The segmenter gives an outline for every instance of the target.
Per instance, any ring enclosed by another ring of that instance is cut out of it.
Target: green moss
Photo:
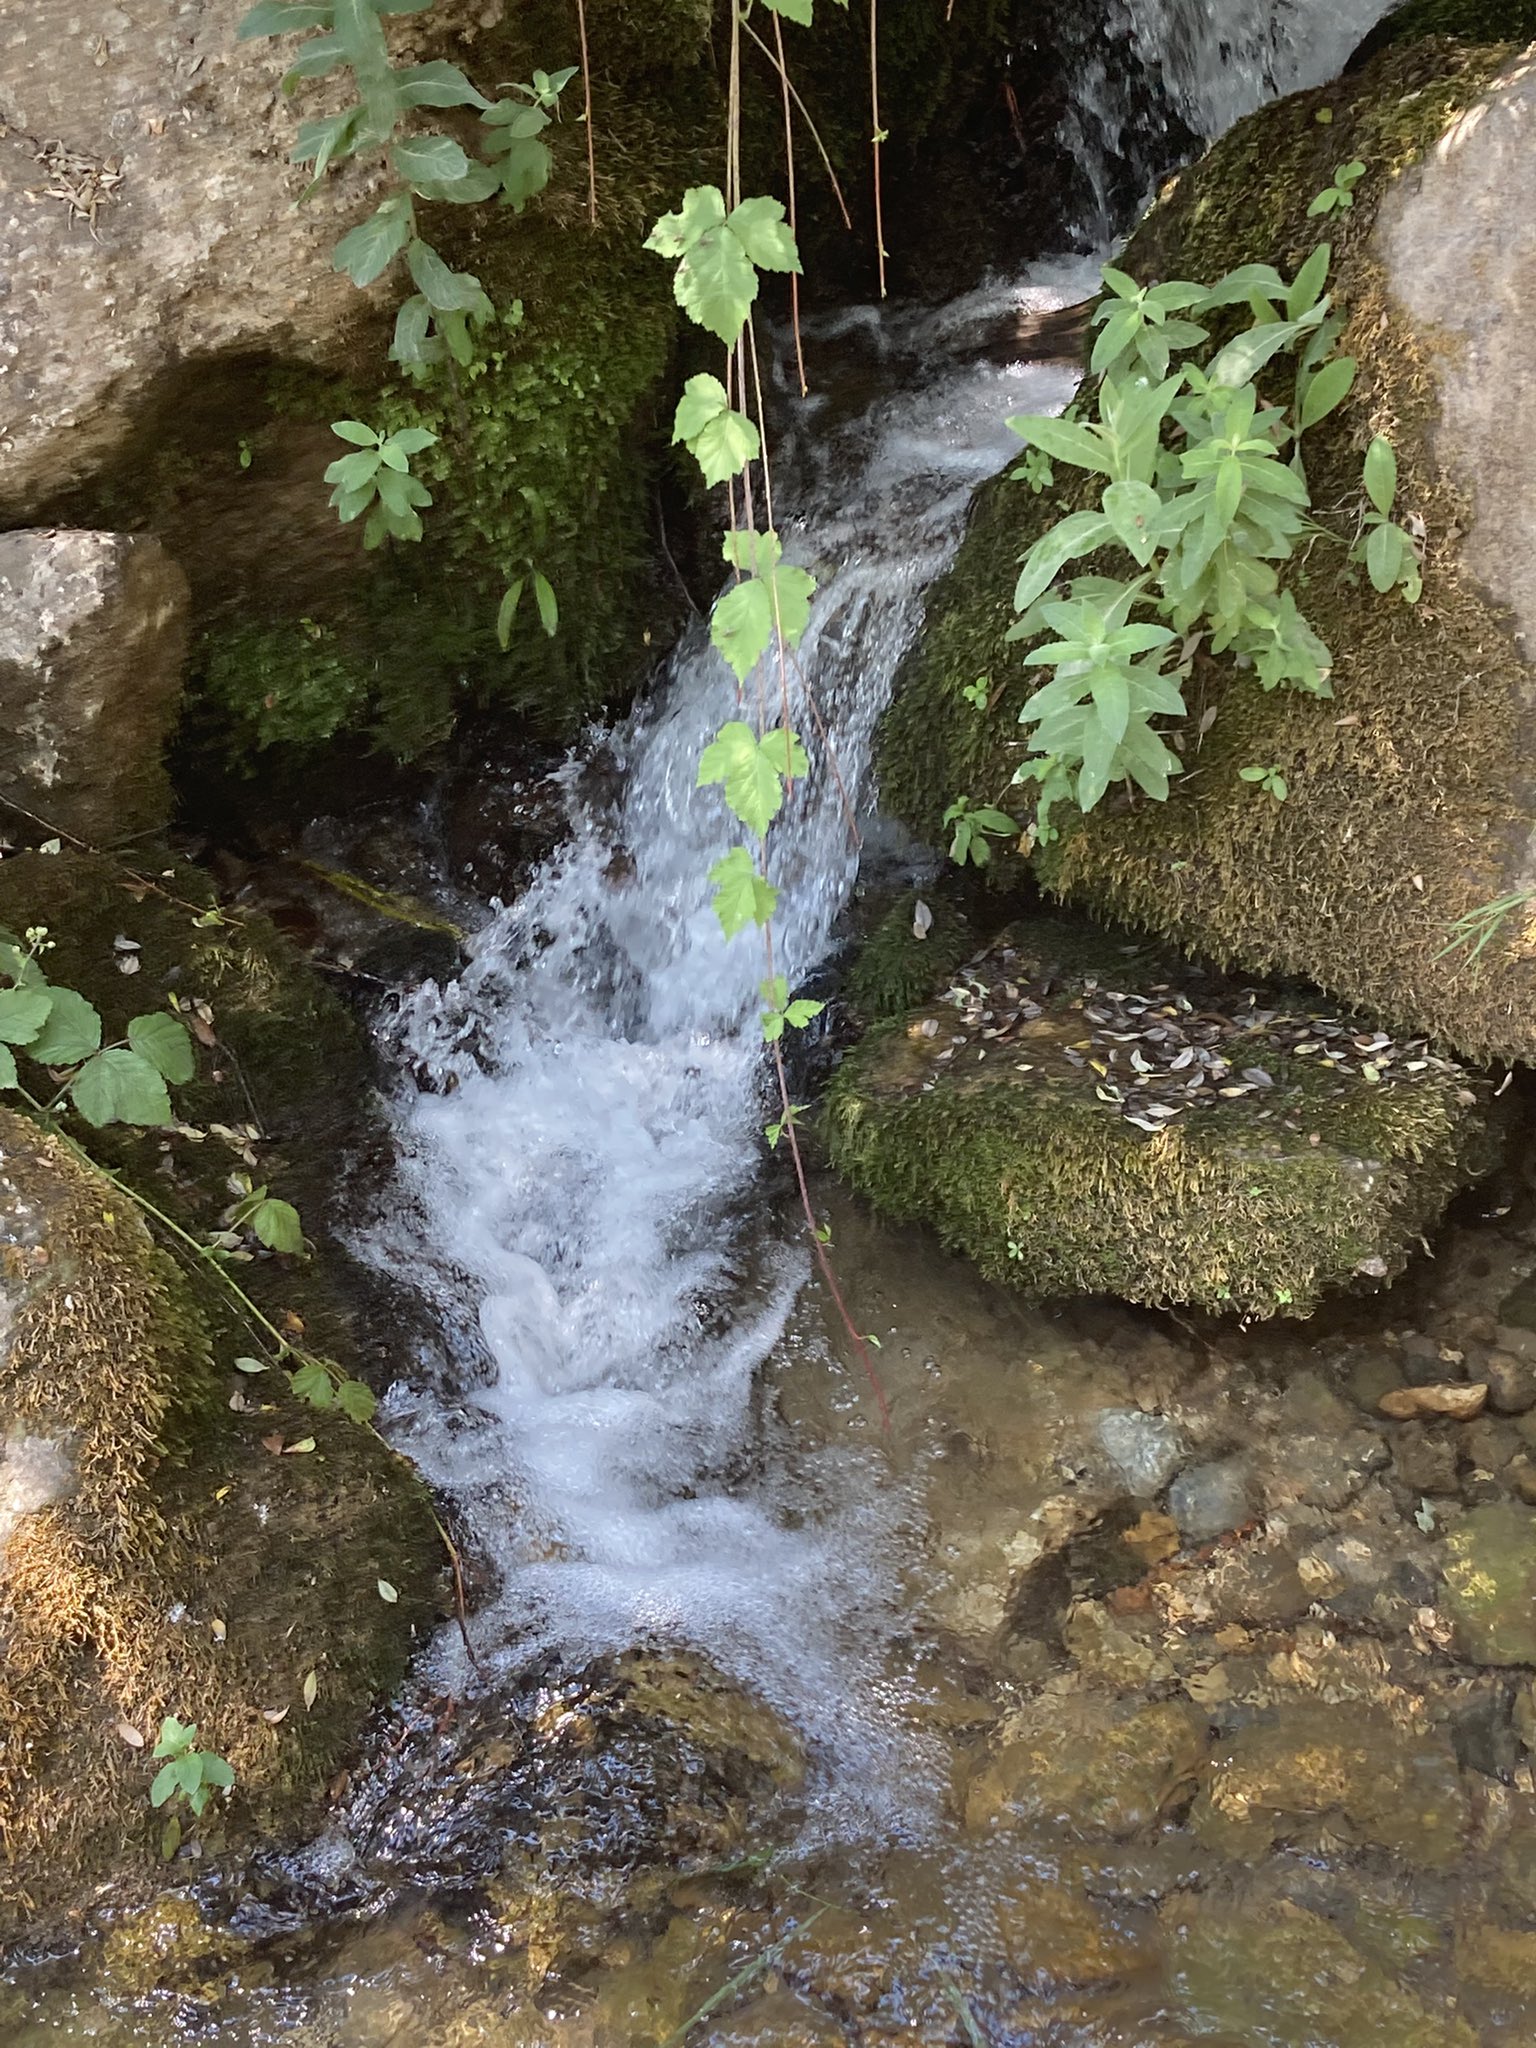
[[[401,1677],[414,1639],[436,1619],[440,1552],[424,1487],[370,1432],[294,1400],[279,1369],[248,1379],[230,1371],[234,1356],[265,1351],[265,1341],[210,1275],[155,1246],[126,1197],[40,1137],[4,1132],[0,1163],[33,1175],[49,1255],[11,1332],[12,1380],[0,1386],[5,1411],[75,1438],[91,1482],[33,1558],[24,1688],[12,1629],[0,1719],[28,1718],[25,1782],[0,1792],[0,1833],[16,1862],[10,1894],[18,1909],[65,1902],[112,1866],[152,1879],[157,1859],[142,1759],[100,1735],[118,1717],[148,1728],[168,1707],[197,1721],[239,1772],[233,1829],[281,1830],[321,1791],[354,1744],[366,1713]],[[353,1370],[361,1368],[369,1286],[348,1264],[333,1222],[341,1163],[358,1138],[367,1052],[353,1017],[263,918],[199,926],[211,896],[206,876],[147,848],[143,884],[100,856],[22,854],[0,862],[0,924],[50,928],[49,973],[95,1002],[111,1035],[173,993],[205,1004],[218,1043],[199,1052],[197,1079],[174,1093],[185,1131],[70,1130],[100,1162],[198,1238],[217,1225],[235,1172],[253,1173],[299,1206],[316,1255],[306,1261],[260,1256],[236,1275],[267,1315]],[[315,1443],[308,1454],[275,1457],[263,1438]],[[317,1672],[317,1701],[305,1712],[300,1694],[305,1672]],[[262,1719],[263,1708],[291,1707],[280,1726]],[[164,1617],[180,1604],[193,1619],[171,1627]],[[392,1605],[376,1593],[381,1577],[399,1591]],[[119,934],[139,942],[131,957],[114,947]]]
[[[1536,0],[1407,0],[1378,27],[1373,39],[1377,47],[1414,38],[1444,35],[1487,44],[1509,41],[1525,42],[1536,36]]]
[[[974,936],[965,918],[949,905],[913,891],[892,905],[861,945],[848,976],[847,995],[862,1015],[872,1021],[894,1016],[931,997],[944,986],[975,945]],[[914,916],[920,899],[928,903],[933,922],[922,939],[914,931]]]
[[[1358,155],[1369,167],[1353,209],[1332,225],[1335,284],[1349,323],[1342,346],[1362,364],[1353,399],[1307,441],[1314,502],[1344,509],[1358,502],[1361,458],[1372,431],[1389,431],[1399,450],[1402,506],[1426,517],[1429,540],[1422,605],[1376,595],[1325,546],[1296,566],[1297,600],[1335,653],[1334,700],[1262,691],[1227,662],[1200,657],[1186,695],[1192,715],[1180,738],[1187,769],[1164,805],[1112,796],[1037,863],[1052,891],[1225,963],[1300,973],[1367,1009],[1442,1035],[1476,1056],[1525,1048],[1536,970],[1518,953],[1458,970],[1437,959],[1450,921],[1505,890],[1504,847],[1530,829],[1508,733],[1529,679],[1500,615],[1458,567],[1454,544],[1466,513],[1433,456],[1437,366],[1391,306],[1369,237],[1390,179],[1420,158],[1487,86],[1508,53],[1423,41],[1387,51],[1357,76],[1265,109],[1239,126],[1166,192],[1132,241],[1124,261],[1141,276],[1216,278],[1247,260],[1294,270],[1318,240],[1306,208],[1338,162]],[[1092,484],[1069,472],[1043,500],[1004,479],[983,490],[955,569],[931,602],[924,636],[881,735],[882,790],[899,815],[932,839],[939,810],[956,793],[998,801],[1024,751],[1016,713],[1034,685],[1019,648],[1004,643],[1017,557]],[[1278,806],[1239,780],[1239,769],[1256,761],[1281,765],[1291,796]],[[980,672],[994,677],[994,703],[982,727],[959,693]],[[1444,679],[1457,677],[1454,714],[1448,725]]]
[[[1480,1161],[1480,1124],[1456,1070],[1377,1084],[1323,1070],[1256,1035],[1244,1038],[1244,1057],[1271,1073],[1273,1089],[1191,1108],[1172,1129],[1146,1136],[1101,1097],[1092,1067],[1074,1067],[1064,1049],[1083,1040],[1083,972],[1061,972],[1058,934],[1047,931],[1044,945],[1011,972],[1050,970],[1029,990],[1043,1011],[1005,1044],[976,1040],[954,1049],[955,1010],[943,1003],[877,1027],[838,1070],[824,1121],[832,1165],[886,1215],[929,1223],[947,1246],[970,1257],[986,1276],[1041,1296],[1110,1293],[1138,1302],[1239,1310],[1250,1316],[1309,1313],[1325,1289],[1345,1284],[1366,1261],[1378,1275],[1401,1269],[1413,1245]],[[1124,990],[1135,961],[1091,933],[1105,975]]]

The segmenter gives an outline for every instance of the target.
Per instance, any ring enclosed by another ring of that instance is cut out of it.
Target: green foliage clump
[[[1526,42],[1536,37],[1536,0],[1408,0],[1393,11],[1372,35],[1374,47],[1421,37],[1443,35],[1480,43]]]
[[[364,724],[375,701],[375,678],[351,651],[344,648],[334,627],[307,618],[283,624],[235,624],[209,636],[195,664],[197,717],[214,735],[219,752],[244,774],[256,774],[260,755],[270,747],[314,744]]]

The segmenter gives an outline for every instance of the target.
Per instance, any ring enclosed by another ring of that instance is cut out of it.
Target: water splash
[[[653,1638],[691,1643],[846,1755],[871,1740],[876,1645],[849,1652],[849,1617],[881,1613],[892,1589],[874,1559],[896,1502],[827,1459],[809,1470],[757,1414],[757,1381],[809,1267],[803,1250],[754,1197],[765,1108],[763,1052],[756,1023],[763,953],[751,934],[727,944],[712,910],[706,870],[740,834],[714,792],[695,788],[700,749],[738,706],[733,679],[699,632],[681,648],[655,698],[602,740],[623,795],[608,807],[581,794],[592,778],[567,771],[572,837],[522,899],[482,930],[460,981],[419,995],[395,1025],[399,1051],[429,1087],[402,1090],[395,1108],[402,1190],[371,1246],[381,1263],[410,1269],[437,1299],[449,1342],[412,1394],[389,1404],[397,1433],[433,1483],[454,1497],[499,1577],[499,1592],[473,1623],[483,1655],[512,1662],[551,1647],[581,1658]],[[1092,266],[1069,261],[931,313],[848,314],[807,337],[841,367],[827,396],[793,409],[775,464],[785,552],[814,569],[820,584],[790,687],[796,726],[824,722],[852,804],[867,803],[873,734],[930,583],[953,555],[973,489],[1018,447],[1003,424],[1010,411],[1060,408],[1076,381],[1069,367],[978,361],[980,341],[1012,312],[1069,304],[1092,288]],[[777,965],[794,984],[822,961],[859,856],[820,744],[774,835]],[[776,716],[778,674],[762,677]]]

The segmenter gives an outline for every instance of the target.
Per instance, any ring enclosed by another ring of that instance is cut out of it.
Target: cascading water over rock
[[[765,962],[755,934],[724,941],[706,873],[738,833],[715,792],[696,788],[699,753],[722,721],[739,714],[733,678],[699,632],[679,650],[656,697],[605,739],[624,790],[613,812],[585,803],[569,770],[572,837],[522,899],[489,922],[459,983],[417,997],[397,1026],[403,1052],[432,1087],[401,1093],[396,1118],[406,1198],[373,1249],[382,1261],[428,1265],[452,1349],[409,1403],[395,1402],[396,1429],[431,1481],[453,1495],[501,1580],[496,1602],[473,1621],[486,1652],[598,1654],[647,1637],[689,1641],[800,1718],[850,1699],[842,1617],[878,1603],[860,1511],[828,1509],[833,1475],[777,1471],[754,1410],[754,1382],[809,1267],[801,1245],[752,1205],[767,1095],[756,1013]],[[859,410],[832,393],[791,410],[775,465],[786,551],[815,570],[820,585],[789,688],[815,764],[773,829],[776,966],[794,985],[825,957],[860,856],[845,804],[867,805],[872,735],[929,584],[953,553],[973,488],[1015,450],[1006,415],[1065,403],[1076,377],[1066,364],[1000,366],[974,358],[1003,315],[1071,303],[1092,288],[1092,266],[1070,262],[931,314],[853,312],[807,337],[862,378]],[[760,679],[777,717],[778,675]]]

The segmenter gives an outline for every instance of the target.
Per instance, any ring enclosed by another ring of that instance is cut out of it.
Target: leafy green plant
[[[988,835],[1007,838],[1017,834],[1017,823],[1004,812],[989,806],[973,806],[967,798],[961,797],[949,806],[944,813],[944,823],[952,829],[948,857],[961,866],[971,863],[979,867],[984,866],[990,861],[992,851]]]
[[[435,444],[437,436],[422,427],[406,427],[387,435],[353,419],[333,422],[331,431],[353,447],[353,452],[336,459],[325,470],[325,480],[334,486],[330,501],[345,524],[368,512],[363,545],[372,550],[388,535],[404,540],[420,540],[423,530],[418,511],[432,503],[431,491],[410,473],[410,457]]]
[[[555,591],[530,552],[524,559],[523,573],[514,577],[505,590],[499,609],[496,625],[498,641],[504,651],[509,646],[513,626],[525,588],[531,587],[541,626],[547,636],[553,637],[558,630],[559,608]],[[543,494],[533,485],[520,485],[518,491],[528,508],[534,550],[542,550],[548,538],[548,512]]]
[[[802,1029],[824,1010],[824,1003],[803,998],[790,1000],[787,979],[779,975],[765,978],[759,986],[763,1001],[762,1024],[764,1041],[771,1044],[782,1038],[786,1027]]]
[[[1308,217],[1321,217],[1337,211],[1350,210],[1354,204],[1354,188],[1365,174],[1366,165],[1358,159],[1339,165],[1336,169],[1333,182],[1314,197],[1308,208]]]
[[[1268,264],[1245,264],[1211,287],[1177,281],[1145,287],[1110,267],[1092,361],[1099,378],[1090,402],[1061,417],[1023,416],[1009,422],[1033,450],[1104,479],[1097,506],[1071,513],[1040,536],[1021,564],[1008,639],[1037,642],[1024,662],[1053,671],[1019,713],[1031,736],[1014,784],[1037,784],[1035,833],[1049,840],[1051,806],[1065,799],[1090,812],[1117,781],[1126,780],[1161,801],[1182,764],[1152,722],[1186,714],[1181,684],[1199,647],[1236,658],[1266,690],[1283,686],[1330,695],[1331,654],[1280,580],[1284,566],[1315,540],[1336,538],[1314,519],[1303,459],[1303,438],[1342,404],[1354,386],[1355,361],[1335,352],[1342,326],[1326,290],[1332,249],[1322,243],[1289,282]],[[1395,493],[1395,457],[1383,439],[1366,461],[1367,530],[1359,545],[1377,588],[1420,594],[1413,541],[1388,518]],[[1113,548],[1129,556],[1139,575],[1062,575],[1072,561]],[[1207,317],[1245,307],[1249,323],[1204,360],[1175,360],[1211,343]],[[1286,403],[1272,403],[1260,387],[1292,353],[1298,358]]]
[[[1401,586],[1408,603],[1416,602],[1422,593],[1422,575],[1417,551],[1409,533],[1391,519],[1397,491],[1397,458],[1391,443],[1382,436],[1374,436],[1366,455],[1363,480],[1370,507],[1363,515],[1363,534],[1351,552],[1351,560],[1364,564],[1373,587],[1383,594]]]
[[[1447,942],[1435,956],[1438,961],[1460,952],[1466,953],[1466,964],[1473,964],[1500,933],[1511,916],[1530,907],[1536,899],[1536,888],[1526,887],[1474,908],[1457,919],[1448,927],[1449,935]]]
[[[40,961],[51,945],[44,927],[33,927],[21,939],[0,931],[0,1091],[14,1090],[35,1101],[22,1082],[16,1054],[21,1054],[45,1072],[34,1106],[49,1115],[66,1101],[95,1128],[116,1123],[153,1127],[171,1123],[173,1112],[166,1084],[191,1081],[195,1071],[195,1053],[185,1025],[166,1012],[149,1012],[130,1018],[122,1038],[105,1043],[101,1015],[79,991],[49,983]]]
[[[964,699],[979,711],[985,712],[989,706],[992,685],[990,676],[980,676],[971,684],[963,686],[961,694]]]
[[[1009,472],[1010,479],[1025,483],[1032,493],[1038,495],[1053,485],[1055,480],[1054,467],[1049,458],[1039,449],[1029,448],[1021,459]]]
[[[389,187],[372,215],[340,238],[333,263],[362,288],[375,282],[402,256],[416,289],[400,308],[391,355],[406,370],[418,374],[449,357],[466,363],[470,356],[468,327],[491,317],[491,303],[473,274],[454,272],[419,232],[414,201],[466,204],[497,198],[519,210],[548,183],[553,161],[542,137],[574,68],[553,75],[541,72],[512,99],[489,99],[456,66],[442,59],[403,68],[391,65],[383,24],[385,16],[424,12],[433,0],[338,0],[312,5],[306,0],[261,0],[239,23],[239,40],[315,31],[301,44],[283,85],[292,94],[305,82],[348,71],[358,97],[339,113],[302,123],[291,157],[313,169],[308,198],[333,166],[357,155],[382,153]],[[418,109],[472,108],[480,118],[485,159],[472,156],[447,132],[402,133],[405,118]]]
[[[1253,764],[1240,769],[1238,778],[1245,783],[1254,785],[1272,797],[1276,803],[1284,803],[1289,795],[1288,783],[1280,767],[1275,765]]]
[[[150,1787],[150,1804],[158,1810],[173,1802],[184,1801],[194,1817],[201,1818],[214,1791],[227,1791],[235,1783],[235,1774],[229,1763],[215,1752],[197,1748],[198,1724],[183,1724],[175,1715],[166,1715],[161,1722],[158,1739],[151,1753],[153,1760],[164,1760]]]

